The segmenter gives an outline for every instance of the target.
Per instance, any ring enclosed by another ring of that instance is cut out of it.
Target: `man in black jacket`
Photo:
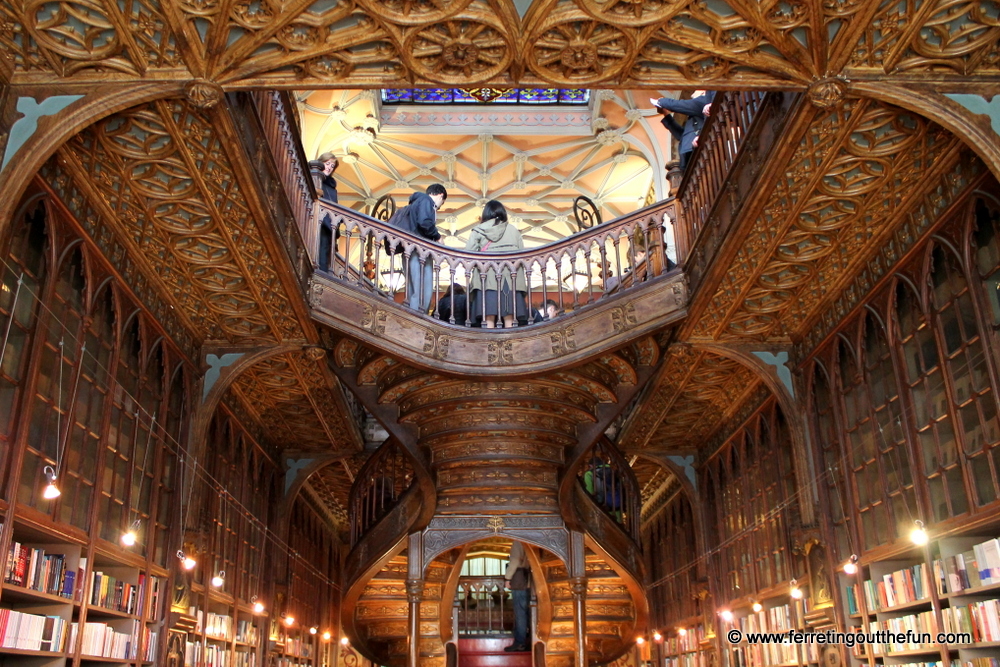
[[[686,169],[691,154],[696,146],[696,140],[705,122],[707,116],[706,112],[714,99],[715,93],[696,89],[689,100],[679,100],[665,97],[657,100],[651,99],[655,107],[663,116],[661,122],[680,142],[679,152],[681,170]],[[687,119],[682,129],[673,117],[669,115],[670,111],[687,115]]]
[[[413,193],[406,208],[408,214],[402,217],[400,228],[431,241],[437,242],[441,236],[436,226],[436,212],[447,198],[447,190],[441,185],[436,183],[429,186],[424,193]],[[426,314],[428,311],[433,290],[433,263],[429,257],[421,258],[418,252],[413,252],[410,257],[407,273],[406,288],[406,301],[410,308]]]

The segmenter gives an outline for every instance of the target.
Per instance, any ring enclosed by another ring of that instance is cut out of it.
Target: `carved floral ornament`
[[[242,0],[229,4],[214,0],[133,0],[122,5],[105,0],[31,0],[0,6],[0,50],[16,78],[31,73],[33,82],[106,76],[109,71],[131,79],[186,80],[202,77],[223,84],[257,85],[264,78],[273,83],[336,82],[354,86],[382,85],[406,77],[418,82],[439,82],[463,75],[465,85],[556,82],[597,83],[622,74],[626,85],[738,81],[742,87],[790,85],[804,89],[823,77],[851,74],[851,78],[894,77],[929,72],[946,81],[974,75],[995,75],[1000,69],[1000,51],[996,47],[996,18],[978,0],[935,0],[919,14],[919,27],[892,2],[863,15],[868,3],[835,0],[824,2],[707,3],[702,0],[536,0],[520,18],[512,0],[333,0],[325,5]],[[826,80],[814,85],[813,100],[829,105],[835,97],[837,84]],[[827,30],[827,26],[847,26],[851,29]]]

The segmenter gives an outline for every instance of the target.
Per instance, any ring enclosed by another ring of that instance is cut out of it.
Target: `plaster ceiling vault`
[[[583,194],[599,205],[606,221],[644,207],[651,193],[655,201],[664,197],[664,166],[669,158],[667,134],[648,106],[649,93],[603,90],[593,91],[590,105],[536,106],[489,103],[476,105],[382,105],[377,91],[349,91],[299,92],[303,145],[311,160],[330,150],[342,157],[336,175],[341,204],[369,213],[379,197],[388,194],[402,207],[412,193],[438,181],[449,189],[449,197],[438,216],[446,245],[462,248],[487,199],[499,199],[523,234],[527,247],[544,245],[579,231],[572,212],[574,198]]]
[[[946,81],[951,88],[972,87],[1000,71],[1000,9],[996,0],[831,0],[823,3],[803,0],[537,0],[529,4],[507,0],[440,0],[432,3],[395,0],[253,0],[74,0],[21,0],[0,4],[0,46],[4,52],[3,77],[25,84],[67,80],[188,80],[201,77],[228,87],[272,86],[293,88],[398,86],[403,80],[418,85],[549,85],[587,87],[611,83],[624,88],[669,88],[708,82],[715,88],[780,87],[801,89],[824,77],[842,75],[852,80],[874,80],[891,73],[894,79]]]

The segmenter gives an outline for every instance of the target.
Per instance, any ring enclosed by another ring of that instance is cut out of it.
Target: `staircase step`
[[[459,667],[532,667],[532,658],[530,652],[505,652],[504,648],[511,644],[513,638],[507,637],[498,638],[487,637],[459,638]]]

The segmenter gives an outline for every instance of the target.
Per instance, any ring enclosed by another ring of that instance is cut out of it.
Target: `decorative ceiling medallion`
[[[532,39],[528,57],[528,64],[532,71],[547,80],[562,84],[598,83],[618,75],[628,63],[628,55],[633,49],[632,37],[617,28],[588,18],[573,17],[563,19],[543,29],[536,39]]]
[[[512,61],[514,51],[502,27],[492,25],[485,20],[475,19],[456,19],[441,22],[414,31],[407,40],[405,51],[411,54],[413,67],[417,74],[430,80],[448,84],[466,84],[472,81],[488,81],[507,69]]]

